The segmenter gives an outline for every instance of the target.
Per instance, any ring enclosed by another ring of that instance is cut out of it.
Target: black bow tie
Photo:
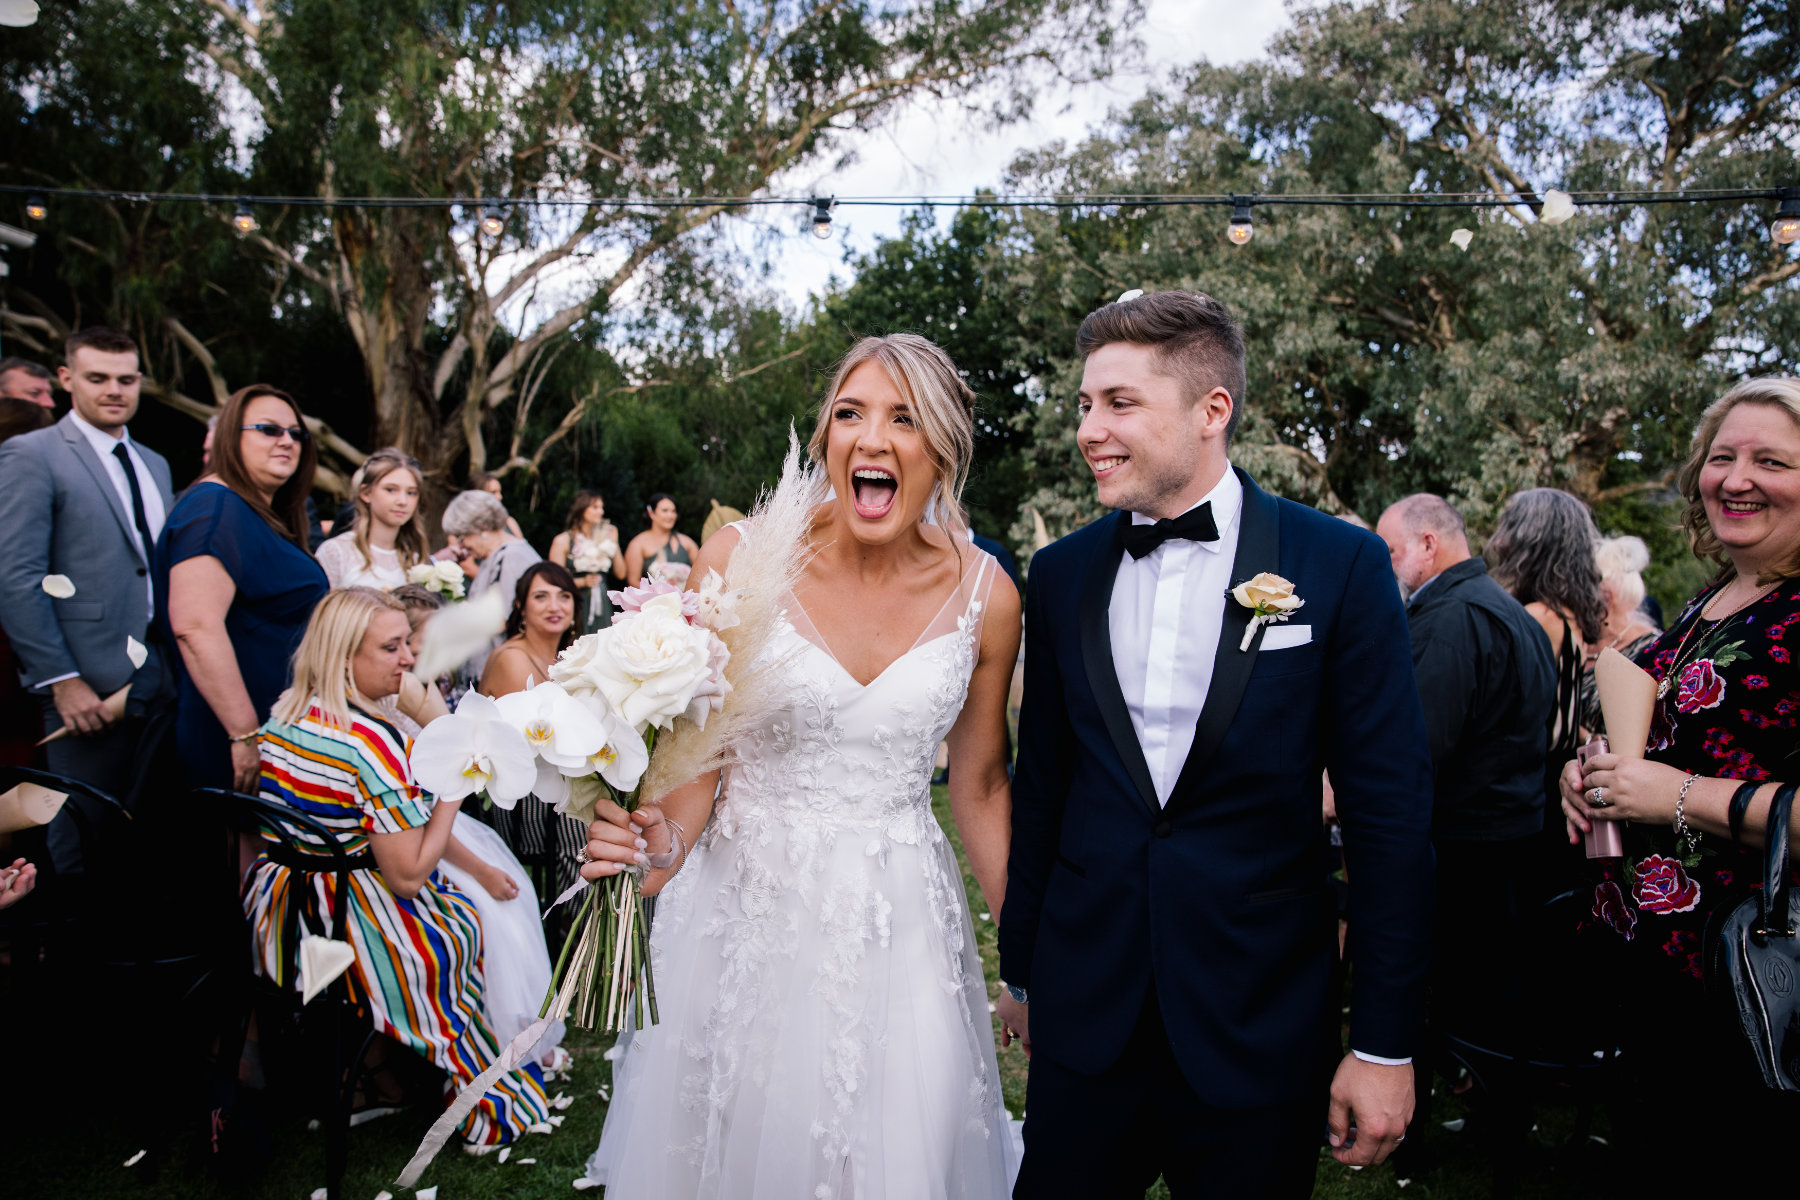
[[[1208,501],[1174,519],[1161,519],[1149,525],[1132,523],[1124,531],[1124,546],[1134,559],[1142,559],[1168,540],[1215,541],[1220,537]]]

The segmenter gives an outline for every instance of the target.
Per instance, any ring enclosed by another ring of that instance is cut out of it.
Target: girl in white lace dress
[[[991,558],[966,542],[959,499],[973,443],[972,397],[941,350],[920,337],[897,335],[861,341],[839,366],[809,450],[834,494],[817,509],[811,559],[774,645],[793,699],[722,777],[703,778],[630,817],[608,806],[590,828],[588,876],[598,878],[638,855],[691,846],[670,870],[652,871],[645,892],[661,891],[651,938],[661,1022],[626,1042],[602,1141],[587,1170],[613,1200],[703,1198],[723,1200],[994,1200],[1007,1194],[1018,1164],[999,1090],[988,998],[960,870],[931,809],[929,782],[940,741],[950,743],[950,803],[988,912],[999,918],[1010,817],[1003,710],[1020,639],[1018,594]],[[702,549],[692,581],[724,566],[739,538],[756,538],[754,525],[723,530]]]

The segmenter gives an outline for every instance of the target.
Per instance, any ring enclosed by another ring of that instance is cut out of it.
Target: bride
[[[992,558],[969,543],[959,498],[973,451],[972,395],[940,348],[914,335],[862,339],[839,364],[808,449],[832,493],[815,511],[811,557],[773,646],[793,699],[724,773],[699,779],[633,815],[604,804],[590,828],[584,875],[596,879],[634,861],[652,866],[644,893],[661,893],[651,939],[661,1022],[621,1043],[616,1092],[588,1174],[615,1200],[680,1197],[845,1200],[1005,1197],[1017,1166],[998,1081],[988,999],[960,870],[931,809],[929,782],[940,740],[949,740],[951,807],[987,910],[999,919],[1010,825],[1004,706],[1020,641],[1019,595]],[[757,529],[740,522],[703,547],[691,577],[696,584]]]

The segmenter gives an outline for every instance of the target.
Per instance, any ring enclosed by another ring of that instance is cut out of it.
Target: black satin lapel
[[[1261,625],[1248,650],[1238,649],[1251,617],[1250,610],[1227,597],[1211,682],[1197,726],[1195,738],[1170,799],[1170,809],[1197,789],[1201,775],[1219,747],[1240,706],[1268,624]],[[1244,472],[1238,471],[1244,490],[1240,532],[1230,579],[1231,587],[1265,571],[1279,571],[1279,509],[1276,500],[1260,490]]]
[[[1109,607],[1122,550],[1122,528],[1129,515],[1122,512],[1114,514],[1106,548],[1091,561],[1083,586],[1078,614],[1084,669],[1112,741],[1143,801],[1154,815],[1160,810],[1154,786],[1124,699],[1114,663],[1110,635]]]

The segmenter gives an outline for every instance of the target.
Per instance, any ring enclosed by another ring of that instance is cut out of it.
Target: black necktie
[[[1168,540],[1217,541],[1219,536],[1208,501],[1176,518],[1158,520],[1152,524],[1145,525],[1133,523],[1124,532],[1124,546],[1134,559],[1142,559]]]
[[[154,548],[154,539],[150,532],[142,494],[134,466],[125,444],[122,440],[114,446],[113,454],[123,466],[131,497],[134,522],[143,544],[143,556],[146,566],[150,566]]]

